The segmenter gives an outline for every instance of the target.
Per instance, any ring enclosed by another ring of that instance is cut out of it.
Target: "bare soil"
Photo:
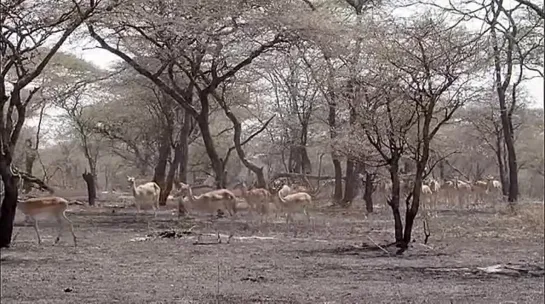
[[[312,213],[313,221],[309,226],[304,216],[298,217],[296,225],[289,230],[282,218],[260,224],[258,219],[243,212],[232,222],[226,218],[211,220],[207,215],[179,219],[168,210],[162,210],[155,220],[150,213],[136,218],[134,209],[91,208],[76,207],[68,215],[74,223],[79,246],[74,247],[67,228],[60,243],[52,244],[56,234],[54,222],[42,220],[40,226],[43,243],[39,246],[33,228],[18,216],[15,230],[18,235],[12,247],[1,252],[1,303],[327,303],[544,303],[544,251],[543,204],[529,204],[514,215],[500,205],[435,210],[428,214],[432,234],[427,245],[423,245],[422,218],[418,218],[414,233],[415,241],[410,249],[402,255],[395,255],[395,248],[382,246],[393,240],[393,220],[388,208],[379,205],[376,212],[367,216],[357,206],[347,210],[327,208]],[[519,269],[496,273],[489,273],[478,268],[499,264]],[[178,236],[167,238],[158,237],[159,232],[177,230]],[[204,233],[201,244],[194,244],[198,233]],[[227,245],[227,236],[232,230],[235,235]],[[218,230],[221,234],[221,244],[214,235]]]

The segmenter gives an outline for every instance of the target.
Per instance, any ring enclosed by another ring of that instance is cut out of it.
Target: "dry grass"
[[[242,213],[234,221],[235,237],[230,244],[194,245],[195,234],[180,234],[180,238],[153,238],[142,241],[130,241],[149,233],[175,229],[181,231],[193,227],[192,232],[226,233],[233,227],[229,219],[211,220],[205,216],[178,220],[168,205],[154,220],[150,213],[137,219],[133,209],[90,208],[74,209],[69,216],[75,223],[75,231],[82,244],[75,249],[66,235],[56,247],[52,243],[55,232],[53,223],[40,225],[45,244],[38,246],[31,226],[22,225],[18,217],[16,229],[21,231],[13,247],[2,253],[2,303],[407,303],[499,303],[509,301],[520,303],[543,303],[543,274],[529,272],[510,275],[481,273],[477,268],[500,264],[543,265],[544,248],[543,233],[543,205],[521,203],[516,213],[509,212],[505,205],[488,205],[449,209],[442,206],[429,210],[432,235],[427,245],[422,244],[422,218],[418,217],[414,231],[415,244],[402,256],[395,256],[394,249],[381,246],[393,240],[393,221],[389,208],[382,203],[377,203],[376,212],[365,216],[360,205],[347,209],[317,207],[312,214],[314,226],[307,226],[305,216],[299,216],[294,231],[287,231],[283,219],[259,225],[258,219]],[[203,240],[213,243],[216,239],[210,235]],[[375,242],[387,251],[377,248]]]

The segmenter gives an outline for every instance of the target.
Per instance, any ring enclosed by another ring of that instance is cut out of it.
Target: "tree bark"
[[[205,115],[202,114],[198,116],[196,120],[201,132],[201,135],[203,139],[206,151],[212,164],[212,168],[215,174],[215,178],[216,188],[219,189],[225,188],[225,182],[223,161],[220,158],[214,145],[213,139],[210,131],[208,117],[208,113]]]
[[[396,243],[400,244],[403,240],[403,225],[401,217],[399,208],[400,204],[400,191],[399,164],[399,158],[393,156],[390,162],[390,166],[389,170],[392,183],[391,198],[387,201],[392,210],[394,218],[394,223],[395,237]]]
[[[335,184],[335,188],[333,198],[336,203],[340,203],[343,196],[342,185],[342,169],[341,164],[334,142],[337,136],[336,121],[337,98],[335,90],[334,79],[334,70],[330,58],[325,54],[325,59],[327,63],[328,69],[328,120],[329,130],[331,142],[331,153],[332,161],[334,168]]]
[[[342,184],[342,180],[343,180],[341,163],[339,159],[335,156],[331,156],[335,158],[333,158],[334,171],[335,185],[334,197],[335,202],[340,203],[342,199],[343,195]]]
[[[429,158],[430,144],[433,135],[430,135],[430,127],[433,116],[433,111],[435,104],[435,99],[433,99],[427,107],[427,111],[425,113],[422,129],[422,141],[417,151],[416,164],[416,169],[412,192],[412,199],[410,194],[407,198],[406,205],[405,227],[402,246],[399,246],[403,249],[408,247],[411,241],[413,225],[414,225],[414,220],[418,212],[420,204],[420,200],[422,189],[423,178]]]
[[[174,150],[174,158],[169,168],[169,172],[168,172],[164,189],[165,190],[161,189],[160,204],[166,205],[167,200],[170,193],[172,189],[176,173],[176,171],[179,167],[180,162],[182,158],[182,153],[183,149],[181,145],[181,139],[177,144]],[[185,209],[183,210],[178,210],[184,214],[185,214]],[[183,207],[183,204],[180,204],[178,208]]]
[[[499,175],[500,181],[502,185],[502,194],[505,196],[509,195],[508,194],[508,189],[507,185],[508,185],[506,176],[504,159],[504,155],[502,135],[501,132],[497,134],[496,135],[496,154],[498,165]]]
[[[364,199],[366,207],[366,211],[369,213],[373,213],[373,202],[372,197],[373,191],[374,179],[375,175],[370,173],[366,172],[365,182]]]
[[[90,206],[94,206],[96,201],[97,193],[96,188],[97,190],[96,183],[96,176],[91,172],[89,172],[85,171],[82,175],[83,178],[86,183],[87,187],[88,197],[88,202]]]
[[[491,27],[490,30],[493,53],[495,76],[495,84],[500,110],[500,116],[508,160],[507,162],[509,181],[508,202],[512,203],[517,201],[518,197],[518,169],[513,133],[511,111],[508,111],[506,103],[506,92],[511,82],[512,73],[514,64],[513,57],[513,53],[515,49],[515,42],[511,32],[505,34],[507,41],[505,52],[506,58],[502,61],[500,48],[497,36],[496,27],[501,10],[501,8],[495,6],[494,2],[492,2],[491,10],[494,15],[490,23]],[[506,72],[502,80],[502,64],[507,66]],[[513,101],[513,107],[515,101]]]
[[[312,174],[312,164],[308,155],[307,147],[308,137],[308,120],[305,120],[302,124],[301,136],[301,140],[299,148],[299,152],[301,167],[301,172],[307,174]]]
[[[192,116],[186,110],[184,117],[184,123],[181,130],[180,139],[180,148],[181,158],[179,164],[178,177],[178,181],[185,183],[187,183],[188,178],[187,177],[188,172],[189,154],[188,156],[189,150],[189,137],[191,129],[192,120]]]
[[[168,161],[171,151],[170,132],[165,128],[163,132],[160,144],[158,162],[155,168],[154,174],[153,181],[159,185],[160,189],[160,193],[159,206],[166,206],[166,201],[168,194],[165,195],[166,191],[165,190],[166,186],[165,181],[166,172]]]
[[[18,186],[16,181],[9,168],[11,161],[5,158],[0,161],[0,175],[1,175],[4,188],[4,194],[2,204],[0,208],[0,248],[6,248],[10,246],[12,237],[14,220],[16,211],[18,195]]]

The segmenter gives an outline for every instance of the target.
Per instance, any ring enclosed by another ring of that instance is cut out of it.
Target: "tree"
[[[370,77],[359,82],[364,108],[357,112],[368,114],[362,120],[362,126],[368,139],[382,157],[389,169],[392,185],[392,195],[388,202],[394,215],[396,245],[403,251],[410,244],[414,220],[419,210],[422,181],[429,172],[429,163],[432,140],[442,127],[461,106],[477,97],[474,85],[483,66],[483,60],[479,58],[481,45],[475,36],[461,29],[450,27],[445,19],[435,16],[430,12],[424,17],[420,17],[407,23],[395,23],[387,28],[380,41],[371,41],[381,48],[375,50],[376,57]],[[399,162],[405,151],[412,158],[416,166],[409,193],[406,198],[406,213],[404,230],[399,209],[400,189]]]
[[[11,240],[18,193],[18,187],[15,181],[14,172],[12,165],[13,153],[26,117],[26,110],[33,96],[39,89],[32,84],[41,74],[52,58],[60,48],[82,23],[93,15],[100,2],[90,1],[39,1],[30,2],[16,1],[8,1],[1,4],[2,13],[0,17],[2,64],[0,90],[0,171],[5,191],[0,218],[0,247],[9,247]],[[21,92],[27,88],[31,88],[30,94],[26,99],[22,99]],[[6,85],[11,83],[11,93]],[[47,43],[52,43],[50,47],[45,47]]]

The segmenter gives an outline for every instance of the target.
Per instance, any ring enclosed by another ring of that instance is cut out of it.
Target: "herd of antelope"
[[[302,210],[310,223],[309,207],[312,203],[312,197],[300,188],[291,188],[285,184],[274,197],[268,189],[260,188],[248,189],[244,183],[241,188],[231,190],[221,189],[210,191],[200,195],[194,195],[191,187],[184,183],[176,183],[174,193],[178,198],[178,204],[183,204],[186,210],[198,210],[213,213],[220,210],[227,213],[232,217],[237,213],[237,200],[245,200],[250,211],[261,216],[261,220],[274,212],[277,217],[279,212],[286,213],[286,224],[293,220],[292,213]],[[58,242],[63,230],[63,222],[67,222],[69,226],[76,247],[76,237],[73,231],[73,224],[67,217],[65,212],[72,202],[60,197],[39,197],[18,201],[18,208],[25,216],[27,220],[32,220],[36,232],[39,245],[41,241],[36,216],[49,216],[57,218],[59,233],[54,243]],[[151,205],[155,218],[159,207],[160,186],[153,182],[145,183],[137,186],[134,177],[127,176],[127,181],[131,187],[137,213],[140,214],[143,207]]]
[[[446,204],[452,203],[461,204],[465,201],[472,201],[476,203],[484,202],[488,198],[500,196],[502,192],[502,186],[500,182],[489,176],[486,180],[479,180],[472,182],[463,181],[458,179],[442,181],[442,183],[435,179],[429,178],[424,181],[421,189],[421,193],[424,203],[436,203],[440,200]],[[392,185],[390,181],[382,181],[378,183],[377,194],[387,196],[390,194]],[[410,183],[402,183],[401,190],[406,192],[411,190]]]
[[[178,204],[183,204],[186,210],[202,210],[214,213],[219,210],[227,213],[232,217],[236,215],[238,199],[246,201],[249,211],[260,215],[261,219],[273,213],[277,216],[280,211],[286,215],[286,224],[289,224],[294,212],[303,211],[310,223],[309,207],[312,203],[312,197],[301,187],[292,189],[287,185],[283,185],[274,196],[269,190],[262,188],[248,189],[244,183],[241,188],[231,190],[225,189],[214,190],[195,196],[190,185],[178,182],[175,186],[175,194],[178,198]],[[471,183],[456,179],[440,182],[434,179],[427,179],[421,187],[423,201],[429,203],[436,202],[440,198],[447,202],[459,202],[472,196],[475,202],[483,201],[488,195],[501,193],[501,183],[491,177],[486,180],[481,180]],[[68,222],[75,246],[76,246],[76,237],[74,233],[72,222],[66,217],[66,210],[71,203],[65,199],[58,197],[40,197],[23,200],[18,202],[18,208],[25,216],[27,220],[32,220],[39,244],[41,242],[36,215],[48,215],[57,218],[59,233],[54,243],[59,242],[63,229],[63,222]],[[137,186],[133,177],[127,176],[127,181],[132,189],[132,193],[137,211],[137,215],[141,213],[142,207],[151,205],[155,218],[159,207],[160,186],[153,182],[145,183]],[[391,193],[392,182],[378,181],[377,194],[387,197]],[[402,183],[402,191],[410,191],[410,183]]]

